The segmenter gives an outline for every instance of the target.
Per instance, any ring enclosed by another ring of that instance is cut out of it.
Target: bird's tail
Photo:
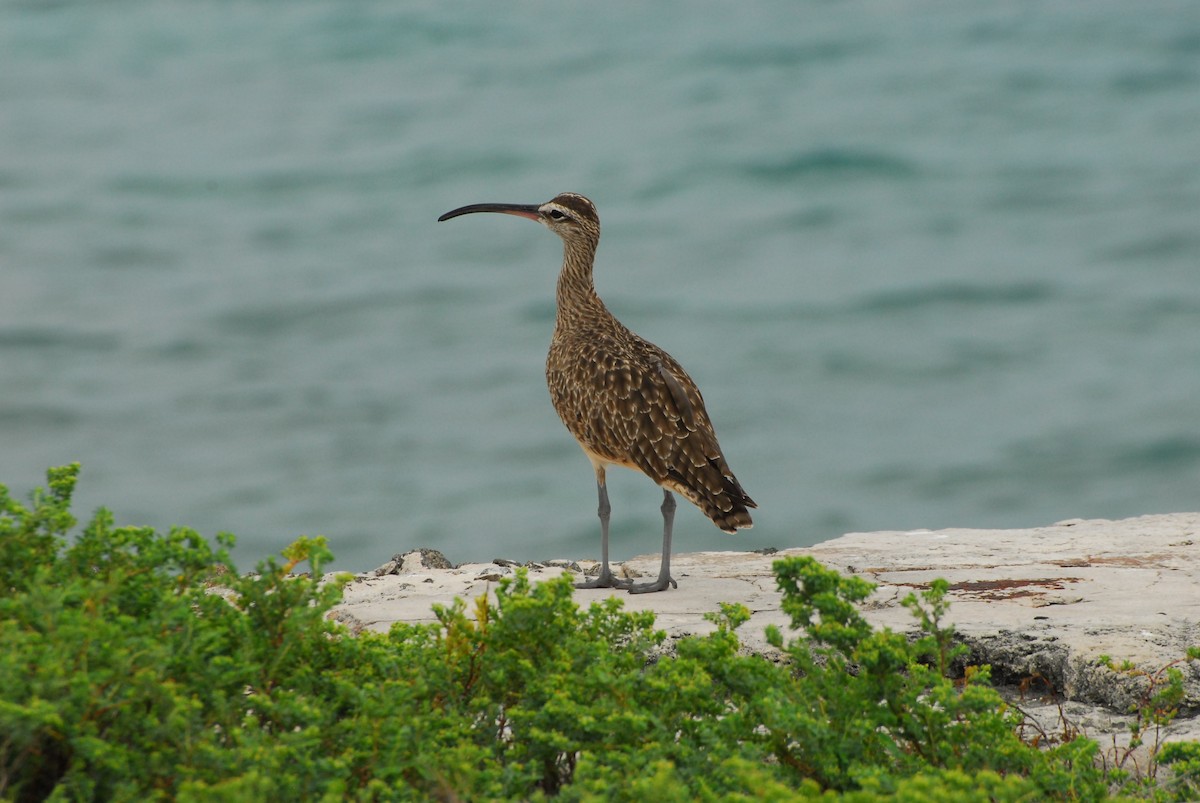
[[[750,497],[727,468],[722,471],[716,461],[711,461],[702,482],[680,483],[679,492],[700,508],[703,513],[712,520],[718,528],[728,533],[734,533],[740,529],[749,529],[754,525],[748,508],[757,508],[756,504]],[[680,481],[685,478],[681,475],[676,475]]]
[[[748,508],[755,508],[756,504],[748,495],[732,475],[727,475],[723,494],[716,495],[711,504],[701,506],[703,511],[714,523],[718,528],[728,533],[734,533],[740,529],[749,529],[754,525]],[[731,504],[728,510],[723,510],[724,504]]]
[[[717,527],[723,531],[731,534],[740,529],[750,529],[754,525],[747,507],[756,507],[751,499],[746,502],[737,505],[729,511],[709,510],[704,511],[712,520]]]

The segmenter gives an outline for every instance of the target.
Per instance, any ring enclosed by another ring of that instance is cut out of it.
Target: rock
[[[401,568],[403,564],[402,556],[397,556],[400,560],[394,559],[390,560],[375,569],[373,573],[376,576],[381,576],[399,574]]]
[[[489,567],[482,570],[476,575],[475,579],[490,582],[495,582],[506,576],[512,576],[513,572],[512,568],[506,566],[498,568],[494,567]]]
[[[440,551],[426,548],[421,548],[405,553],[396,553],[390,560],[374,570],[374,576],[382,576],[417,572],[428,569],[451,569],[456,568]]]
[[[992,663],[993,670],[1015,678],[1037,670],[1071,699],[1099,703],[1121,711],[1132,702],[1128,677],[1096,666],[1101,654],[1151,671],[1184,655],[1188,646],[1200,644],[1200,549],[1191,537],[1200,531],[1200,514],[1175,514],[1114,521],[1074,520],[1030,530],[954,530],[851,534],[815,547],[808,552],[834,569],[853,564],[879,586],[874,598],[886,601],[866,614],[874,623],[905,630],[910,626],[908,612],[897,605],[908,589],[925,587],[936,576],[950,581],[950,618],[972,651],[975,663]],[[1194,666],[1186,672],[1186,707],[1200,707],[1200,674]]]
[[[542,565],[549,568],[553,568],[566,569],[575,574],[583,574],[584,572],[578,563],[572,560],[560,559],[541,560]],[[596,563],[596,571],[598,574],[600,564]]]
[[[1128,742],[1129,709],[1145,695],[1147,674],[1183,657],[1188,646],[1200,645],[1200,512],[1111,521],[1074,519],[1045,527],[1020,530],[951,530],[854,533],[808,548],[780,550],[776,555],[747,552],[701,552],[673,556],[672,569],[680,588],[647,596],[606,589],[576,591],[579,604],[618,595],[629,610],[654,610],[658,626],[673,638],[710,632],[716,627],[702,618],[723,602],[741,602],[752,611],[752,619],[739,630],[745,648],[776,661],[781,657],[764,641],[763,628],[772,623],[788,631],[771,567],[775,559],[808,554],[832,568],[862,576],[878,586],[862,610],[872,624],[904,632],[915,631],[914,620],[900,600],[940,577],[949,581],[949,619],[970,651],[967,664],[991,664],[994,682],[1049,735],[1079,729],[1113,750]],[[347,587],[339,608],[366,629],[385,631],[395,621],[434,622],[431,605],[493,592],[497,565],[479,564],[435,569],[420,549],[421,568],[410,568],[411,553],[394,556],[399,571],[424,577],[419,584],[400,591],[400,578],[388,572]],[[1165,739],[1200,739],[1200,665],[1180,663],[1186,689],[1181,716],[1166,729]],[[534,582],[569,571],[578,578],[583,573],[578,562],[553,559],[527,569]],[[614,572],[629,577],[657,575],[659,556],[655,553],[614,565]],[[1115,671],[1100,663],[1101,655],[1132,663],[1142,675]]]

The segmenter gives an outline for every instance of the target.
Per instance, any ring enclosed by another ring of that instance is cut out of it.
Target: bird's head
[[[583,241],[599,241],[599,219],[595,206],[588,198],[575,193],[565,192],[540,205],[529,205],[494,203],[473,204],[452,210],[439,217],[438,221],[444,221],[461,215],[480,212],[493,212],[521,216],[544,224],[568,243]]]

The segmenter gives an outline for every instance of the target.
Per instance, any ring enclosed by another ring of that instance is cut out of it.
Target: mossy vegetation
[[[1115,794],[1169,800],[1200,795],[1200,751],[1195,744],[1167,745],[1158,758],[1176,762],[1174,778],[1158,785],[1098,760],[1099,745],[1082,737],[1045,749],[1021,739],[1020,718],[989,685],[986,666],[949,678],[955,656],[942,582],[908,599],[922,636],[916,640],[868,625],[856,608],[872,588],[803,557],[774,564],[792,630],[767,633],[786,660],[775,662],[740,652],[737,631],[750,617],[741,605],[724,605],[712,615],[715,633],[679,640],[669,656],[651,613],[626,612],[615,597],[580,609],[567,578],[532,584],[523,573],[500,583],[494,603],[484,598],[435,609],[438,623],[356,635],[326,617],[346,581],[319,582],[329,552],[323,539],[301,539],[250,575],[238,575],[228,558],[229,536],[218,536],[215,548],[193,531],[118,527],[103,509],[75,536],[69,505],[79,466],[51,469],[48,486],[22,505],[0,485],[0,800],[484,800],[488,799],[637,800],[1102,800]]]

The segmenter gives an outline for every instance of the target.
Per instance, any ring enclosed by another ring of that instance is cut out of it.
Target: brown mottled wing
[[[655,349],[659,353],[655,372],[648,372],[643,379],[643,389],[649,402],[651,394],[647,386],[654,386],[656,401],[648,404],[648,415],[663,434],[654,451],[666,469],[666,478],[650,474],[656,481],[679,492],[699,507],[720,529],[730,532],[753,525],[747,508],[756,506],[737,480],[723,456],[713,427],[708,417],[700,391],[684,370],[670,355]]]
[[[586,450],[614,463],[638,469],[659,484],[682,495],[698,506],[720,529],[730,532],[753,525],[747,508],[756,506],[743,490],[724,459],[698,389],[677,361],[653,345],[634,336],[617,346],[611,342],[592,342],[586,353],[578,355],[571,376],[548,377],[556,408],[566,424]]]

